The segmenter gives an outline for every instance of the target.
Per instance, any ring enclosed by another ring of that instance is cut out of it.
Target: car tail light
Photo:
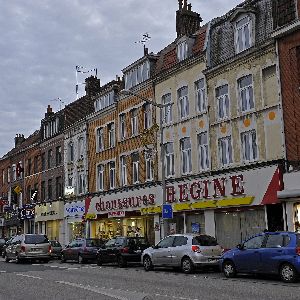
[[[129,252],[129,248],[127,247],[123,247],[125,248],[121,249],[121,252],[124,253],[128,253]]]
[[[300,256],[300,247],[296,247],[296,254]]]
[[[21,252],[25,252],[25,246],[21,246]]]
[[[50,244],[48,247],[48,252],[51,253],[52,252],[52,248]]]
[[[193,252],[195,252],[200,253],[201,251],[199,246],[193,245],[192,244],[192,248],[191,248]]]
[[[89,252],[88,248],[84,247],[83,250],[83,252]]]

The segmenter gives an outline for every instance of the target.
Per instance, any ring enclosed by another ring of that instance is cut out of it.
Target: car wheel
[[[7,264],[10,260],[7,256],[7,254],[5,254],[5,262],[7,262]]]
[[[83,264],[87,261],[81,256],[83,255],[79,255],[78,258],[78,262],[79,264]]]
[[[97,258],[97,264],[98,266],[102,266],[103,262],[101,256],[98,255]]]
[[[236,276],[236,268],[233,262],[231,261],[225,261],[223,264],[223,272],[225,276],[225,277],[230,278],[232,278]]]
[[[62,254],[61,257],[61,263],[65,263],[66,261],[64,254]]]
[[[22,261],[17,253],[16,252],[15,261],[17,264],[20,264]]]
[[[121,255],[117,257],[117,263],[120,268],[125,267],[126,267],[127,263],[125,259],[122,255]]]
[[[147,271],[153,270],[153,265],[150,257],[148,255],[144,257],[143,262],[144,270]]]
[[[297,279],[297,273],[295,269],[291,264],[285,263],[280,268],[280,276],[282,281],[289,283],[295,282]]]
[[[2,254],[2,258],[5,258],[6,254],[5,250]]]
[[[184,273],[189,274],[193,272],[194,270],[194,266],[190,258],[186,257],[185,256],[182,260],[181,264],[181,268]]]

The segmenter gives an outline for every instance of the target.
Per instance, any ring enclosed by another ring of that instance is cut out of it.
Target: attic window
[[[235,35],[236,53],[238,53],[242,52],[251,47],[253,43],[252,38],[252,19],[247,15],[242,15],[235,23]]]
[[[125,89],[129,89],[150,78],[150,64],[148,60],[147,60],[126,72],[124,75],[125,79]]]
[[[188,56],[188,46],[187,41],[184,41],[180,43],[177,46],[177,55],[178,61],[180,61],[185,60]]]
[[[100,97],[94,102],[95,112],[99,111],[113,104],[114,102],[115,95],[114,91],[112,91]]]

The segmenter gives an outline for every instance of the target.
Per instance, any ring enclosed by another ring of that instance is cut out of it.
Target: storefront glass
[[[69,242],[77,238],[84,238],[85,234],[85,225],[81,222],[71,222],[73,223],[68,223],[68,232]]]
[[[202,213],[198,213],[194,214],[186,214],[186,232],[189,233],[201,233],[201,234],[205,233],[205,223],[204,214]]]

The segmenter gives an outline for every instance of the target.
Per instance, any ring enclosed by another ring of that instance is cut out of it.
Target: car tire
[[[83,255],[78,255],[78,262],[79,264],[83,264],[87,261],[81,256]]]
[[[10,260],[7,256],[7,254],[5,254],[5,262],[7,262],[7,264]]]
[[[66,261],[64,254],[62,254],[61,257],[61,263],[65,263]]]
[[[143,260],[143,264],[144,268],[145,271],[149,271],[153,270],[153,266],[151,258],[147,255],[146,255]]]
[[[290,264],[289,263],[285,263],[281,265],[279,272],[280,277],[283,282],[290,283],[296,282],[297,278],[297,272],[295,268]]]
[[[98,255],[97,258],[97,264],[98,266],[102,266],[103,262],[101,258],[102,257]]]
[[[121,255],[120,254],[117,258],[117,263],[120,268],[126,267],[127,265],[126,259]]]
[[[16,264],[18,264],[22,263],[22,258],[21,260],[19,256],[16,252],[15,260]]]
[[[183,273],[188,274],[192,273],[194,271],[194,267],[193,263],[189,257],[184,257],[181,262],[181,269]]]
[[[6,254],[5,250],[2,254],[2,258],[5,258]]]
[[[233,262],[228,260],[223,263],[222,270],[225,276],[225,277],[229,278],[233,278],[236,277],[237,271],[236,273],[236,268]]]

